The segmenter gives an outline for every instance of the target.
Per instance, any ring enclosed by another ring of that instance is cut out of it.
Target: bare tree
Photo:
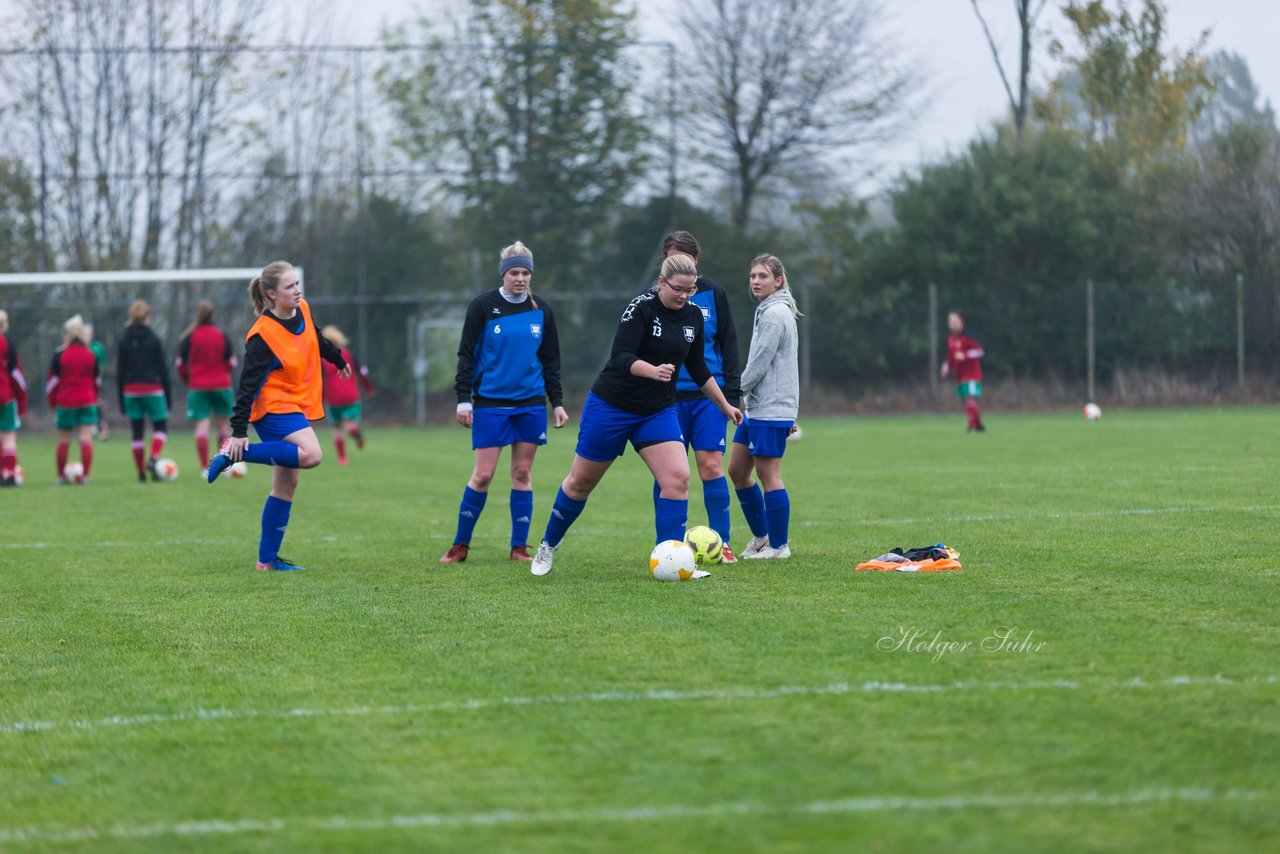
[[[32,63],[0,65],[4,85],[16,97],[11,122],[35,128],[37,173],[48,178],[44,201],[51,226],[49,240],[72,266],[84,269],[197,264],[202,260],[208,233],[207,166],[214,154],[234,146],[229,132],[231,116],[252,100],[252,87],[232,85],[244,48],[265,10],[265,0],[116,0],[110,4],[80,0],[17,0],[13,31],[18,45],[38,51]]]
[[[695,146],[694,155],[730,180],[732,192],[731,220],[739,236],[748,229],[762,186],[772,179],[781,179],[831,164],[835,155],[863,152],[900,129],[908,112],[915,78],[901,64],[901,51],[880,27],[885,15],[879,0],[689,0],[679,18],[687,44],[676,61],[689,64],[688,101],[696,115],[710,118],[710,135],[694,121],[684,141]]]
[[[1017,135],[1021,136],[1029,111],[1029,80],[1032,63],[1032,40],[1036,23],[1048,0],[1013,0],[1020,33],[1020,44],[1018,76],[1018,92],[1016,98],[1000,55],[1000,50],[983,14],[978,0],[969,0],[981,25],[993,58],[1008,97]]]

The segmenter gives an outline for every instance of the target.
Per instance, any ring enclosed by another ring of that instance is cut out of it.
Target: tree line
[[[265,48],[269,9],[263,0],[123,0],[105,5],[69,0],[14,0],[10,52],[0,58],[0,107],[8,133],[0,145],[0,270],[17,271],[256,265],[282,256],[306,267],[308,291],[335,299],[360,297],[367,321],[361,356],[385,372],[384,387],[409,389],[405,315],[449,316],[478,291],[495,285],[497,248],[519,237],[535,251],[535,284],[563,318],[566,380],[583,384],[600,365],[618,306],[652,278],[661,236],[673,227],[691,229],[705,245],[704,272],[728,285],[743,329],[750,314],[744,264],[760,250],[784,257],[806,312],[808,377],[835,393],[857,397],[872,388],[928,377],[928,285],[968,312],[989,350],[992,376],[1079,378],[1082,371],[1083,283],[1098,287],[1100,369],[1153,366],[1203,377],[1222,371],[1234,355],[1234,282],[1245,282],[1250,363],[1268,371],[1277,360],[1280,149],[1274,115],[1236,55],[1167,43],[1167,10],[1158,2],[1014,2],[1018,64],[1000,68],[1009,101],[1008,117],[958,151],[902,173],[873,199],[856,196],[860,168],[882,145],[910,138],[910,116],[927,104],[929,77],[893,37],[888,7],[875,0],[687,0],[664,43],[640,43],[633,7],[617,0],[466,0],[386,31],[376,51],[334,52],[323,6],[289,35],[294,49]],[[985,33],[1000,10],[970,0]],[[113,294],[80,289],[86,299],[110,302]],[[1052,58],[1054,76],[1032,74]]]

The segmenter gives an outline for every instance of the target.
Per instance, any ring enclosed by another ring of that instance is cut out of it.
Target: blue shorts
[[[472,413],[472,449],[503,447],[519,442],[545,446],[547,439],[547,415],[545,406],[528,406],[524,407],[476,407]]]
[[[301,413],[292,413],[282,414],[268,413],[252,424],[261,441],[265,442],[282,440],[287,436],[293,433],[311,427],[310,421]]]
[[[795,421],[774,421],[744,420],[736,429],[732,443],[746,445],[752,456],[775,458],[783,458],[788,433]]]
[[[709,450],[723,453],[726,449],[726,429],[727,419],[711,400],[704,398],[676,402],[675,408],[681,432],[685,438],[686,449],[691,446],[695,451]]]
[[[597,462],[612,461],[623,454],[628,439],[637,450],[646,446],[668,441],[684,442],[674,407],[669,407],[650,415],[637,415],[626,412],[589,393],[581,418],[576,454],[586,459]]]

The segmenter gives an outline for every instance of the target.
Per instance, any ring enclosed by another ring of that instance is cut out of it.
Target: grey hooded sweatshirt
[[[796,419],[798,412],[799,384],[798,359],[798,333],[790,295],[782,290],[761,301],[754,314],[752,337],[746,366],[742,373],[743,409],[748,418],[761,421],[788,421]]]

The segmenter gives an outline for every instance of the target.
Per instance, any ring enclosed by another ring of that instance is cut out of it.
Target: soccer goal
[[[152,312],[152,328],[163,341],[167,354],[175,354],[182,332],[193,323],[197,305],[206,300],[215,305],[215,321],[234,341],[243,337],[255,317],[247,292],[248,283],[262,271],[258,268],[209,268],[172,270],[76,271],[44,273],[0,273],[0,307],[9,312],[10,334],[33,388],[40,388],[54,352],[62,345],[61,328],[65,319],[78,314],[94,327],[94,337],[104,345],[108,355],[103,390],[104,398],[114,393],[114,368],[117,342],[128,322],[128,308],[136,298],[148,301]],[[32,408],[44,410],[43,395],[32,394]],[[305,282],[303,268],[296,268],[299,278]]]

